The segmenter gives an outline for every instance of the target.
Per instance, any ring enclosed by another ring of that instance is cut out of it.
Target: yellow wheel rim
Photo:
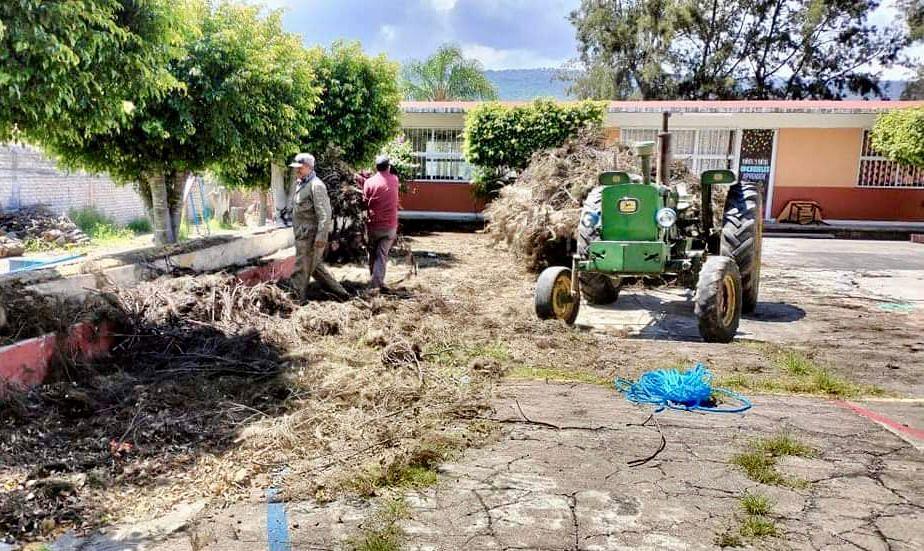
[[[723,326],[728,327],[732,324],[735,316],[737,297],[735,291],[735,283],[732,276],[726,275],[723,279],[723,292],[720,294],[718,304],[720,313],[722,318]]]
[[[552,291],[552,306],[556,319],[569,319],[570,316],[575,306],[575,302],[571,290],[571,283],[570,278],[565,275],[561,275],[556,278]]]

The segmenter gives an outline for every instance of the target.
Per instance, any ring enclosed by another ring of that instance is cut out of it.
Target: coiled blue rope
[[[752,408],[751,402],[741,395],[726,389],[712,387],[712,374],[703,364],[697,363],[695,367],[682,373],[675,369],[658,370],[646,372],[635,382],[620,378],[615,379],[614,384],[618,391],[624,393],[629,401],[639,404],[648,404],[656,406],[655,412],[660,412],[667,408],[688,411],[700,411],[712,413],[739,413]],[[720,393],[738,401],[740,405],[733,408],[721,408],[705,405],[712,403],[714,393]]]

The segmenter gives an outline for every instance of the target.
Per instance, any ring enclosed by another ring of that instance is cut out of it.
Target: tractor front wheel
[[[573,324],[578,314],[580,303],[580,294],[572,292],[572,273],[570,269],[558,266],[545,269],[538,277],[535,294],[535,308],[539,319],[559,319],[565,321],[568,325]]]
[[[712,256],[707,259],[701,269],[696,291],[695,311],[701,336],[707,342],[727,343],[732,341],[738,329],[742,308],[742,286],[741,277],[736,263],[732,258],[723,256]]]

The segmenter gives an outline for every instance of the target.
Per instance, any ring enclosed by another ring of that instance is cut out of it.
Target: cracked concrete
[[[657,417],[668,444],[662,453],[642,467],[629,467],[626,462],[649,455],[658,448],[660,437],[654,425],[639,426],[649,412],[626,403],[619,394],[597,387],[523,383],[507,386],[506,397],[499,398],[495,418],[508,428],[503,439],[488,448],[468,451],[461,461],[443,466],[438,486],[411,495],[412,519],[405,523],[410,549],[714,549],[717,535],[737,523],[740,497],[746,490],[767,494],[774,502],[774,516],[784,535],[756,542],[759,547],[813,549],[920,549],[924,544],[924,465],[920,454],[906,443],[872,423],[830,403],[808,398],[756,397],[754,409],[743,415],[709,415],[667,411]],[[782,458],[777,468],[786,475],[810,481],[805,489],[769,486],[751,481],[728,461],[753,438],[772,435],[786,430],[819,450],[818,458]],[[517,400],[530,420],[562,426],[558,429],[524,421],[513,400]]]
[[[736,528],[742,517],[739,500],[745,491],[762,493],[773,500],[773,517],[782,535],[744,543],[759,549],[821,549],[912,550],[924,548],[924,456],[912,446],[876,424],[832,402],[812,398],[755,396],[753,409],[741,415],[709,414],[665,411],[644,426],[650,410],[629,404],[615,391],[595,386],[525,382],[503,385],[492,418],[502,427],[499,439],[485,448],[468,450],[459,460],[441,466],[438,485],[404,495],[410,514],[400,525],[406,535],[404,548],[414,550],[508,550],[715,549],[718,535]],[[128,549],[233,551],[267,548],[266,503],[253,503],[211,510],[182,524],[185,528],[166,540],[148,541],[134,537]],[[373,517],[377,502],[354,499],[322,504],[303,502],[287,504],[290,549],[345,549]],[[785,476],[808,481],[804,488],[757,484],[729,461],[754,438],[786,432],[817,449],[816,457],[783,457],[776,467]],[[661,442],[658,425],[667,441],[663,452],[638,468],[627,463],[654,454]],[[119,541],[107,541],[108,546],[90,545],[79,549],[114,549]]]

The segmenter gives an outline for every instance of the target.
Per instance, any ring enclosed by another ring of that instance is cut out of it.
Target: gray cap
[[[378,166],[384,164],[390,164],[390,159],[388,155],[383,154],[379,155],[375,158],[375,165]]]
[[[315,166],[315,160],[314,156],[308,153],[299,153],[294,157],[294,162],[289,164],[290,167],[297,168],[306,165],[313,167]]]

